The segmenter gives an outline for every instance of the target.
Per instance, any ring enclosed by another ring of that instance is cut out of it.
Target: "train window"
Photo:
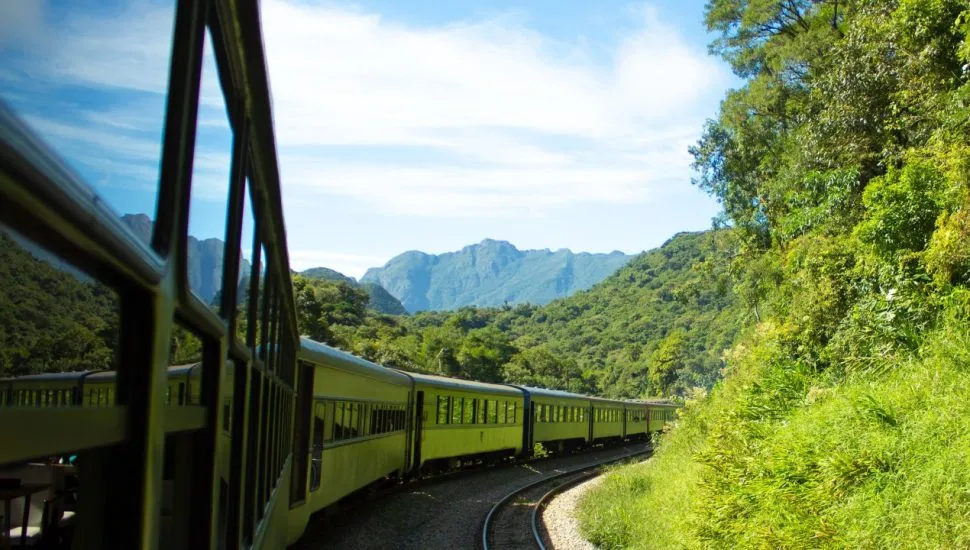
[[[321,483],[322,471],[322,454],[324,438],[324,428],[325,424],[322,415],[324,409],[319,403],[316,408],[313,425],[313,444],[311,448],[310,483],[310,490],[314,491],[318,489]]]
[[[5,376],[14,378],[32,374],[94,370],[114,370],[118,363],[117,351],[120,343],[120,298],[112,289],[57,255],[12,229],[0,223],[0,255],[4,269],[0,270],[0,302],[5,304],[8,325],[3,327],[8,337],[4,342],[6,357],[0,359],[0,370]],[[20,406],[57,406],[54,390],[49,387],[37,388],[41,382],[30,382],[17,402]],[[102,378],[101,386],[114,386],[116,377]],[[76,386],[84,382],[79,372],[71,383]]]
[[[511,409],[510,413],[508,413],[509,422],[513,424],[517,422],[516,416],[517,412],[517,403],[512,401],[511,405]]]
[[[248,298],[247,325],[246,345],[255,351],[259,341],[259,331],[261,330],[263,289],[265,285],[265,276],[266,258],[264,249],[257,235],[254,236],[253,261],[251,269]]]
[[[350,403],[350,421],[345,423],[349,428],[350,433],[348,434],[350,438],[358,437],[359,433],[360,405],[357,403]]]
[[[474,399],[468,398],[463,398],[463,404],[462,423],[466,424],[470,424],[474,423],[475,417],[474,403]]]
[[[462,424],[462,408],[463,402],[461,397],[451,396],[451,424]]]
[[[487,408],[488,400],[484,400],[476,399],[475,404],[476,418],[475,423],[481,424],[485,424],[487,421]]]
[[[233,149],[233,136],[229,123],[225,99],[221,86],[211,36],[207,33],[205,39],[197,120],[188,217],[189,244],[186,250],[188,267],[201,262],[212,262],[216,269],[189,269],[187,274],[189,287],[194,294],[206,304],[218,308],[218,304],[215,300],[222,286],[222,270],[224,254],[223,244],[226,228],[230,161]]]
[[[338,401],[334,403],[333,422],[333,440],[338,441],[342,439],[343,429],[342,431],[343,411],[343,402]]]
[[[488,402],[488,406],[489,406],[488,410],[489,422],[493,424],[498,424],[498,406],[497,408],[498,402],[493,400]]]
[[[126,3],[28,2],[39,32],[26,41],[16,39],[27,34],[3,34],[14,41],[3,53],[3,98],[67,163],[99,195],[99,202],[113,210],[147,246],[153,229],[149,217],[156,213],[162,138],[167,98],[167,83],[175,0],[132,4]],[[133,36],[137,33],[139,43],[152,46],[134,48],[121,36]],[[22,140],[7,141],[17,148]],[[8,10],[4,10],[6,20],[13,22]],[[103,35],[93,29],[111,29]],[[145,219],[133,223],[129,218]],[[37,39],[45,35],[54,39]]]
[[[448,397],[438,395],[437,400],[437,424],[448,424]]]

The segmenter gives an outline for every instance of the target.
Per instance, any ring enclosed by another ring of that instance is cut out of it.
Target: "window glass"
[[[486,423],[487,419],[486,413],[486,409],[488,401],[484,400],[476,399],[475,402],[476,418],[475,422],[481,424]]]
[[[195,140],[189,211],[189,235],[187,252],[188,277],[190,289],[206,304],[218,306],[215,300],[221,292],[228,199],[228,189],[233,143],[225,101],[221,88],[211,38],[207,32],[205,42]]]
[[[474,400],[470,398],[463,398],[462,423],[466,424],[470,424],[474,423],[475,417]]]
[[[444,396],[437,396],[437,424],[448,424],[448,398]]]
[[[498,402],[493,400],[488,402],[488,414],[489,418],[488,422],[494,424],[499,423],[498,416]]]
[[[10,15],[24,10],[3,10],[6,21],[2,31],[3,52],[0,58],[0,96],[33,130],[41,136],[126,224],[146,244],[150,243],[156,206],[174,16],[174,0],[130,3],[28,1],[14,4],[27,8],[29,24],[21,25]]]
[[[254,243],[254,228],[252,204],[250,197],[250,184],[247,178],[244,195],[243,216],[241,228],[240,249],[241,256],[239,270],[239,280],[237,290],[237,326],[236,335],[240,342],[247,342],[247,335],[246,330],[248,326],[250,284],[250,279],[252,275],[252,266]]]
[[[90,370],[106,371],[84,377],[85,395],[74,391],[72,406],[113,406],[121,331],[120,297],[113,289],[74,267],[64,259],[43,248],[12,229],[0,224],[0,305],[0,378],[13,378],[11,391],[16,391],[13,406],[54,406],[51,390],[34,381],[17,381],[16,377],[49,373],[76,372],[77,388],[81,383],[81,371]]]
[[[258,277],[258,288],[254,297],[250,297],[251,306],[255,307],[248,312],[248,339],[249,337],[248,345],[255,350],[261,337],[263,310],[263,303],[264,291],[266,280],[266,257],[264,247],[260,245],[258,254],[259,268],[257,273],[255,264],[251,270],[252,274],[251,277]]]
[[[459,397],[451,397],[451,424],[462,424],[462,399]]]

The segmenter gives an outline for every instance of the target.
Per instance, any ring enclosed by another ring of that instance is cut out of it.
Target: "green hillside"
[[[726,356],[725,378],[708,394],[697,392],[650,462],[616,471],[581,504],[583,530],[600,548],[962,548],[970,546],[970,258],[970,11],[965,0],[909,0],[870,2],[804,2],[713,0],[707,6],[707,25],[717,36],[711,48],[731,64],[745,85],[729,93],[692,152],[699,175],[696,183],[719,200],[743,244],[733,276],[740,307],[755,322]]]
[[[721,354],[730,344],[745,321],[734,297],[730,271],[740,243],[729,230],[719,231],[677,235],[658,249],[640,255],[592,289],[540,306],[525,304],[495,308],[464,307],[454,312],[422,312],[409,317],[375,315],[355,305],[360,300],[345,289],[342,294],[307,280],[314,292],[298,293],[301,310],[311,312],[301,322],[304,333],[386,365],[488,381],[505,381],[592,393],[632,397],[662,394],[683,394],[693,387],[711,387],[723,365]]]
[[[346,276],[334,270],[324,267],[306,269],[298,274],[307,279],[317,279],[334,283],[341,283],[362,289],[368,296],[367,308],[371,309],[378,313],[394,315],[404,315],[408,312],[401,303],[381,286],[375,283],[359,283],[351,277]]]

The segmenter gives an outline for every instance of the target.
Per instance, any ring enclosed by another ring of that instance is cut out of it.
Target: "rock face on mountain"
[[[398,299],[393,296],[379,284],[368,282],[359,283],[353,278],[342,274],[334,270],[324,267],[306,269],[298,274],[310,279],[321,279],[336,282],[341,282],[356,286],[366,291],[369,297],[368,308],[380,313],[396,315],[405,315],[407,311]]]
[[[188,242],[188,272],[190,288],[206,303],[211,303],[221,289],[222,279],[224,241],[217,238],[212,238],[200,240],[189,235]],[[153,222],[146,214],[126,214],[120,218],[131,231],[146,244],[150,243],[153,226]],[[241,259],[238,295],[241,301],[245,298],[251,265],[247,260]]]
[[[383,268],[371,268],[361,279],[361,283],[377,283],[399,300],[409,312],[454,309],[465,305],[494,306],[526,302],[541,304],[590,288],[627,263],[632,257],[617,251],[608,254],[574,253],[567,249],[521,251],[508,242],[487,239],[478,244],[467,246],[459,251],[436,255],[415,251],[406,252],[393,258]]]

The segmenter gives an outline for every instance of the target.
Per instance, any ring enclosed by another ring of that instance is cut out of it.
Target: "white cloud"
[[[659,188],[690,178],[686,146],[696,139],[709,100],[727,83],[728,73],[701,50],[692,47],[650,7],[632,11],[632,30],[605,43],[591,43],[588,38],[550,37],[526,26],[521,18],[506,16],[429,27],[393,20],[362,10],[290,0],[262,0],[261,8],[285,198],[289,202],[337,195],[361,201],[375,212],[429,216],[543,216],[563,206],[593,202],[627,204],[649,202]],[[157,148],[113,132],[144,128],[146,115],[161,123],[157,96],[166,89],[173,9],[141,0],[112,13],[72,15],[60,29],[48,28],[30,76],[42,75],[51,83],[137,92],[153,101],[101,107],[74,120],[49,121],[45,130],[75,142],[82,136],[148,165],[150,151],[157,170]],[[220,141],[201,138],[196,167],[207,198],[224,196],[230,149]],[[228,128],[212,61],[204,65],[200,136]],[[18,0],[19,18],[34,30],[43,25],[32,3]]]
[[[279,0],[267,0],[261,5],[285,193],[288,197],[305,196],[306,190],[343,195],[365,201],[385,212],[429,216],[532,216],[566,204],[589,201],[626,203],[650,200],[651,189],[673,180],[688,181],[690,167],[685,147],[696,139],[702,120],[696,113],[699,101],[726,82],[726,73],[702,51],[693,50],[649,8],[638,11],[636,29],[613,44],[607,62],[597,62],[585,41],[565,42],[544,36],[507,17],[432,27],[410,25],[365,12]],[[408,147],[435,158],[386,160],[387,148]],[[345,160],[328,146],[358,146],[353,162]]]

